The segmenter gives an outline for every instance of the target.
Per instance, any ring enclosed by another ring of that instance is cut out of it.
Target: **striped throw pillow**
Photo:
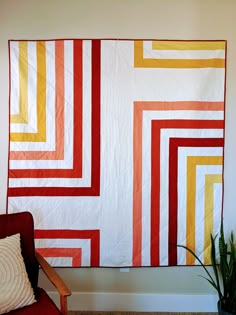
[[[34,303],[35,301],[34,293],[26,271],[25,266],[21,252],[20,238],[20,234],[16,234],[0,240],[0,314],[3,314],[12,310]]]

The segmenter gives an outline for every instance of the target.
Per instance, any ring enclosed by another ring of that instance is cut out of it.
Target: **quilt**
[[[9,40],[10,104],[9,156],[7,212],[31,211],[35,222],[35,241],[37,250],[54,266],[87,267],[142,267],[192,265],[196,263],[190,255],[175,245],[180,244],[189,246],[201,257],[205,264],[209,263],[210,232],[216,233],[219,229],[220,220],[222,215],[225,88],[226,56],[226,41],[153,40],[89,39],[58,39],[54,40]]]

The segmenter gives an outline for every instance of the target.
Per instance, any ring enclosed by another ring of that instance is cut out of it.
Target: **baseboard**
[[[118,311],[161,312],[217,312],[217,296],[209,294],[202,295],[200,294],[145,294],[103,293],[87,293],[73,292],[71,296],[68,299],[68,310],[95,311]],[[58,304],[59,300],[56,292],[49,292],[49,294],[54,301]]]

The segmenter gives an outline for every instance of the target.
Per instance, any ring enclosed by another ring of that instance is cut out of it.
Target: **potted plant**
[[[181,247],[190,252],[196,259],[204,269],[208,277],[204,277],[214,288],[217,291],[219,300],[218,301],[218,313],[221,314],[228,314],[226,313],[235,314],[236,312],[236,250],[234,236],[232,231],[228,242],[225,242],[224,232],[223,225],[223,219],[221,222],[219,240],[218,238],[219,253],[219,257],[217,260],[216,253],[216,235],[214,238],[211,233],[211,263],[213,270],[213,277],[201,260],[190,248],[183,245],[178,245],[176,246]]]

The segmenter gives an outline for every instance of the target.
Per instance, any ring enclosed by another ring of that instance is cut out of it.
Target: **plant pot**
[[[218,310],[218,314],[221,315],[229,315],[236,314],[232,312],[232,313],[226,311],[221,308],[221,304],[220,301],[218,301],[217,306]]]

